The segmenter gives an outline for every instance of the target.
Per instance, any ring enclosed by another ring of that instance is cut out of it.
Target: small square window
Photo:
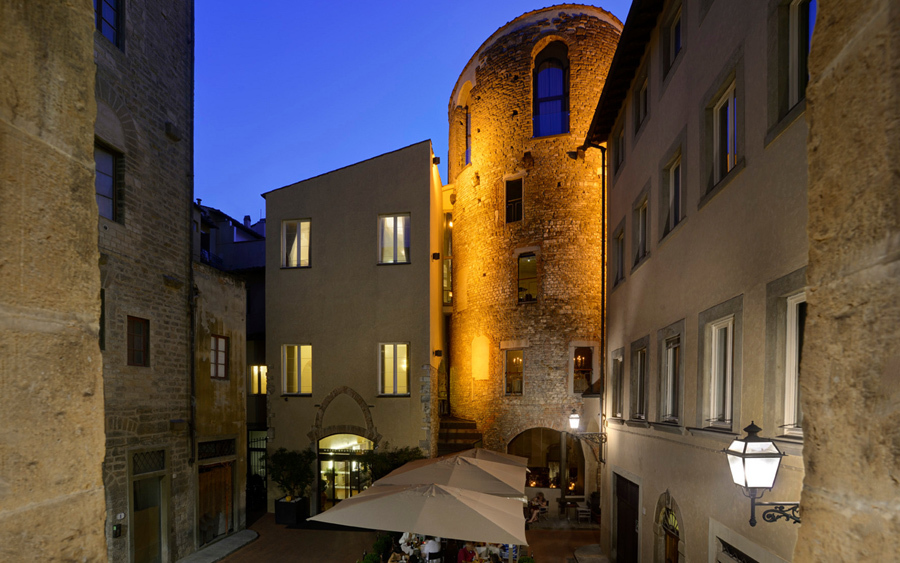
[[[267,365],[250,365],[250,395],[267,395]]]
[[[523,180],[520,178],[506,181],[505,192],[506,190],[506,223],[521,221],[523,217]]]
[[[506,395],[523,395],[523,350],[519,349],[515,350],[505,350],[505,391]]]
[[[283,376],[284,394],[300,394],[307,395],[312,393],[311,368],[311,345],[284,345],[282,348]]]
[[[733,82],[716,103],[713,109],[713,154],[715,181],[721,181],[737,163],[737,99],[735,86]]]
[[[410,263],[410,214],[405,214],[379,216],[378,239],[379,263],[385,264]]]
[[[532,303],[537,301],[538,289],[537,256],[533,253],[525,253],[518,256],[518,292],[518,303]]]
[[[302,268],[310,266],[309,254],[310,236],[310,220],[287,220],[282,222],[282,267],[289,268]]]
[[[100,216],[113,220],[117,220],[116,211],[118,184],[117,180],[119,163],[121,156],[105,148],[95,144],[94,150],[95,166],[95,187],[96,199]]]
[[[210,377],[216,379],[228,379],[228,338],[223,336],[215,335],[211,335],[210,342]]]
[[[149,320],[135,317],[127,316],[127,365],[149,367]]]
[[[409,395],[409,370],[408,366],[409,348],[409,343],[386,343],[379,345],[380,351],[380,394],[385,395]]]

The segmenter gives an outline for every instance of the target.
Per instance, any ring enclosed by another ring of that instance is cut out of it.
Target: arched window
[[[533,136],[538,137],[561,134],[569,131],[568,69],[567,47],[562,41],[557,41],[550,44],[541,51],[535,59],[534,84]]]

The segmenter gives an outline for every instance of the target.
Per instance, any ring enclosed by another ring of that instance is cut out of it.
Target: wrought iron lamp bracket
[[[745,496],[751,499],[751,517],[749,522],[751,526],[755,526],[757,522],[755,515],[756,507],[774,507],[763,511],[762,516],[763,520],[767,522],[775,522],[781,519],[797,524],[801,523],[799,502],[760,502],[756,499],[762,498],[763,490],[751,488],[743,491]]]

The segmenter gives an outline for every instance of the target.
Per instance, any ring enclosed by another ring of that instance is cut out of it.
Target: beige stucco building
[[[268,378],[269,452],[282,447],[297,450],[311,447],[318,450],[320,485],[312,500],[313,510],[321,510],[367,486],[366,475],[354,455],[377,446],[420,447],[427,455],[435,452],[438,423],[436,381],[444,346],[441,300],[442,187],[430,141],[425,141],[264,194],[267,207],[267,223],[273,228],[266,241],[266,330]],[[270,503],[284,494],[274,485],[269,486]]]
[[[807,200],[805,94],[807,53],[815,15],[808,2],[674,2],[634,2],[587,141],[609,145],[608,380],[603,404],[608,440],[603,476],[602,546],[617,561],[719,561],[728,556],[763,561],[791,561],[798,527],[787,522],[750,524],[750,504],[732,480],[723,450],[753,421],[787,453],[773,490],[763,500],[799,501],[803,472],[803,428],[798,377],[806,314]]]

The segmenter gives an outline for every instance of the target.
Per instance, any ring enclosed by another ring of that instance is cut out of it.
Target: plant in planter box
[[[267,458],[267,468],[270,478],[285,493],[285,497],[276,501],[276,524],[295,525],[303,521],[309,514],[309,497],[311,486],[314,481],[315,469],[313,464],[316,459],[316,452],[310,448],[300,451],[280,448]]]

